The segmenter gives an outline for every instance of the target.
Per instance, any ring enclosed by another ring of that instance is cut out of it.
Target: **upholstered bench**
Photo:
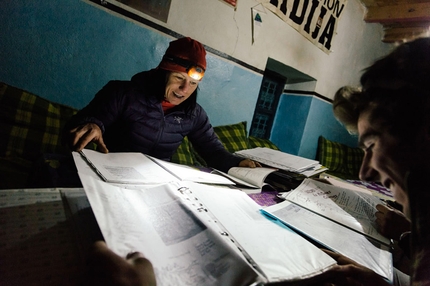
[[[61,154],[65,155],[69,153],[67,149],[61,143],[61,131],[64,125],[77,110],[67,106],[55,103],[23,90],[0,82],[0,189],[30,187],[27,183],[30,177],[34,173],[36,166],[36,162],[42,158],[44,154]],[[51,162],[53,165],[58,164],[58,162]]]

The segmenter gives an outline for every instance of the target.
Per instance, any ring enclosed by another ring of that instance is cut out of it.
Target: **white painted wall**
[[[286,23],[267,9],[265,16],[263,13],[263,24],[254,44],[252,44],[252,24],[251,7],[257,7],[261,10],[261,4],[256,0],[238,0],[236,10],[220,0],[171,0],[170,12],[167,23],[161,22],[143,14],[143,17],[168,28],[180,34],[194,38],[206,45],[264,71],[268,56],[296,69],[318,80],[314,91],[328,98],[332,98],[337,89],[342,85],[351,84],[357,84],[362,70],[371,64],[376,59],[384,55],[390,51],[393,46],[382,43],[382,28],[380,24],[368,24],[363,21],[365,7],[357,0],[348,0],[343,15],[338,23],[337,32],[332,41],[332,52],[328,55],[315,46]]]

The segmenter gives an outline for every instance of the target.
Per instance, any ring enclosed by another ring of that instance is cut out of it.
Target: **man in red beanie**
[[[235,156],[227,151],[217,137],[204,110],[197,102],[197,88],[205,73],[206,67],[206,52],[202,44],[188,37],[184,37],[171,42],[157,68],[134,75],[130,81],[111,81],[98,92],[93,100],[67,123],[64,130],[64,139],[73,151],[81,151],[89,142],[95,142],[100,152],[140,152],[164,160],[169,160],[187,135],[196,150],[210,167],[225,171],[234,166],[255,167],[258,163]]]

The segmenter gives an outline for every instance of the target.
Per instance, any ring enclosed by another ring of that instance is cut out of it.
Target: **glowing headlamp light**
[[[170,56],[166,56],[166,54],[163,58],[163,60],[167,60],[172,62],[185,68],[188,75],[195,80],[201,80],[203,77],[205,73],[205,69],[197,65],[196,65],[189,61],[176,57]]]
[[[192,78],[196,80],[201,80],[203,78],[205,71],[204,69],[198,66],[192,66],[188,68],[187,69],[187,74]]]

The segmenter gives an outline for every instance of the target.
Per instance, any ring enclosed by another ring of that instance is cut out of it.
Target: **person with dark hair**
[[[111,81],[98,92],[90,103],[76,114],[65,126],[63,134],[64,141],[70,146],[71,150],[80,151],[91,142],[96,143],[98,151],[106,153],[110,151],[117,152],[140,152],[160,159],[169,161],[171,157],[183,141],[186,135],[194,147],[208,165],[225,172],[233,166],[252,167],[261,166],[257,162],[241,158],[230,153],[226,150],[216,135],[205,111],[197,102],[197,88],[205,73],[206,67],[206,52],[202,44],[188,37],[184,37],[171,42],[157,68],[139,73],[133,76],[130,81]]]
[[[421,38],[398,46],[391,54],[375,62],[361,77],[361,89],[346,87],[340,89],[335,95],[333,106],[335,116],[352,133],[358,134],[360,146],[365,152],[360,172],[360,179],[368,181],[377,181],[392,191],[395,199],[402,207],[402,211],[411,222],[410,241],[411,266],[410,273],[410,285],[430,285],[430,209],[428,205],[430,194],[427,178],[430,174],[430,38]],[[328,251],[338,262],[339,266],[327,273],[327,280],[338,285],[391,285],[371,270],[355,263],[340,255]]]

